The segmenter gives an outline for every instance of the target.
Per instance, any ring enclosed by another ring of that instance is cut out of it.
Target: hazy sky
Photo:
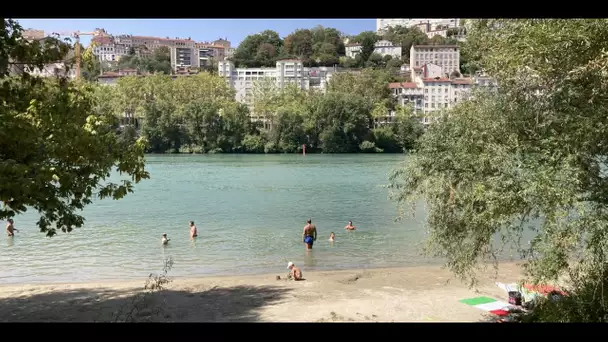
[[[317,25],[335,28],[347,34],[357,34],[363,31],[375,30],[375,19],[16,19],[24,29],[30,28],[42,30],[46,32],[73,31],[91,32],[96,28],[104,28],[110,35],[127,34],[166,37],[189,37],[197,41],[212,41],[221,37],[227,37],[235,47],[248,35],[268,29],[278,32],[280,36],[284,37],[298,28],[311,28]],[[83,36],[80,42],[87,46],[91,36]]]

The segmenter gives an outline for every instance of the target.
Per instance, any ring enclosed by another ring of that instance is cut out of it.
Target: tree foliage
[[[130,141],[120,138],[116,131],[117,124],[116,119],[103,103],[96,102],[91,85],[71,82],[60,76],[44,79],[31,76],[27,71],[64,58],[70,48],[67,44],[54,40],[27,42],[21,36],[22,28],[12,20],[4,19],[0,25],[0,74],[2,85],[0,92],[3,102],[0,108],[0,199],[3,203],[0,213],[0,219],[10,218],[31,208],[39,212],[41,216],[37,224],[48,236],[53,236],[58,230],[68,232],[83,225],[85,219],[76,213],[92,202],[94,197],[118,199],[133,191],[133,184],[150,177],[144,168],[144,153],[145,140]],[[130,179],[118,184],[105,181],[113,170],[128,175]],[[17,76],[12,65],[26,66]]]
[[[290,34],[282,40],[275,31],[265,31],[261,33],[248,36],[243,41],[236,50],[232,59],[235,64],[240,67],[273,67],[278,59],[287,58],[297,58],[302,60],[304,65],[308,67],[315,66],[332,66],[339,63],[339,57],[344,54],[344,46],[341,33],[337,30],[333,28],[325,28],[320,25],[312,29],[299,29]]]
[[[283,42],[279,35],[275,31],[267,30],[260,33],[247,36],[239,45],[235,51],[232,60],[236,65],[238,67],[271,67],[275,66],[276,61],[282,51]]]
[[[381,38],[373,31],[364,31],[358,35],[353,38],[353,41],[361,45],[361,50],[359,54],[361,58],[362,63],[367,62],[374,52],[375,48],[375,43]]]
[[[114,69],[126,69],[128,68],[135,69],[143,73],[158,73],[171,74],[171,67],[170,52],[169,48],[165,46],[161,46],[153,51],[150,56],[138,56],[134,54],[130,54],[121,58],[118,62]]]
[[[391,79],[391,75],[383,70],[364,69],[361,73],[340,73],[333,75],[327,87],[328,92],[339,92],[356,94],[365,98],[374,103],[392,99],[390,90],[387,86]]]
[[[358,152],[364,139],[386,145],[385,152],[400,152],[409,147],[418,136],[412,135],[402,138],[400,125],[392,124],[388,135],[373,135],[371,120],[377,103],[381,103],[383,109],[379,115],[386,115],[394,106],[394,100],[387,86],[388,76],[385,71],[365,70],[362,74],[336,75],[330,82],[327,95],[315,90],[302,90],[297,84],[288,84],[280,89],[273,80],[264,79],[254,82],[250,96],[252,110],[265,124],[249,121],[249,108],[235,101],[234,92],[221,77],[203,72],[194,76],[172,78],[168,75],[132,76],[120,78],[115,86],[99,86],[95,92],[101,106],[122,118],[124,126],[123,130],[132,134],[132,127],[140,128],[140,133],[149,143],[147,152],[179,152],[213,153],[222,152],[277,153],[290,153],[299,152],[303,144],[307,144],[309,152]]]
[[[448,267],[466,279],[475,280],[475,267],[482,261],[495,261],[501,249],[492,243],[497,236],[507,241],[515,241],[524,259],[528,276],[537,281],[552,281],[565,274],[578,281],[578,288],[597,288],[596,299],[605,312],[608,297],[600,295],[600,284],[605,284],[608,249],[607,226],[608,183],[605,173],[608,128],[607,99],[608,76],[604,70],[608,60],[605,44],[608,33],[608,21],[604,19],[543,19],[509,20],[477,20],[469,31],[469,48],[479,51],[479,67],[498,79],[499,88],[495,93],[481,94],[455,107],[450,115],[442,118],[423,136],[419,149],[404,168],[399,169],[392,177],[393,190],[397,200],[404,203],[421,196],[427,203],[430,234],[430,252],[445,258]],[[529,242],[518,243],[524,233],[534,236]],[[605,316],[586,319],[605,320]]]

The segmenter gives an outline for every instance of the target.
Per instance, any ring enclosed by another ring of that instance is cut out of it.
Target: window
[[[424,91],[424,93],[428,93],[428,89],[425,88]]]
[[[431,106],[431,108],[435,108],[435,103],[432,103]]]
[[[428,103],[425,103],[425,108],[428,108]]]
[[[445,89],[445,93],[448,93],[448,88],[446,87]]]

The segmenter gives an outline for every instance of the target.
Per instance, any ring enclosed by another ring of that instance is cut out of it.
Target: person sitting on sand
[[[162,236],[161,241],[163,245],[167,245],[170,240],[170,239],[167,238],[167,234],[165,233],[163,233]]]
[[[9,237],[10,237],[14,236],[14,232],[16,231],[19,232],[19,230],[14,227],[14,223],[13,219],[9,218],[7,221],[6,231],[7,231]]]
[[[194,221],[190,221],[189,223],[190,227],[190,234],[191,238],[197,237],[197,228],[195,224],[194,225]]]
[[[329,237],[329,241],[334,242],[335,240],[335,236],[334,232],[331,232]]]
[[[293,262],[289,262],[287,267],[290,271],[288,278],[297,281],[302,280],[302,273],[300,269],[296,267],[294,263]]]
[[[355,230],[356,230],[356,227],[352,224],[352,220],[351,222],[350,220],[347,226],[345,226],[345,229],[350,231]]]
[[[316,227],[315,225],[311,223],[311,219],[308,219],[303,231],[303,241],[306,245],[307,250],[308,249],[312,249],[314,241],[316,241],[317,237],[317,232]]]

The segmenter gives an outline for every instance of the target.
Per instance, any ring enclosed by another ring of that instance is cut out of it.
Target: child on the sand
[[[289,262],[287,268],[290,269],[290,274],[289,272],[288,279],[289,279],[297,281],[302,280],[302,273],[300,269],[296,267],[294,263],[293,262]]]

